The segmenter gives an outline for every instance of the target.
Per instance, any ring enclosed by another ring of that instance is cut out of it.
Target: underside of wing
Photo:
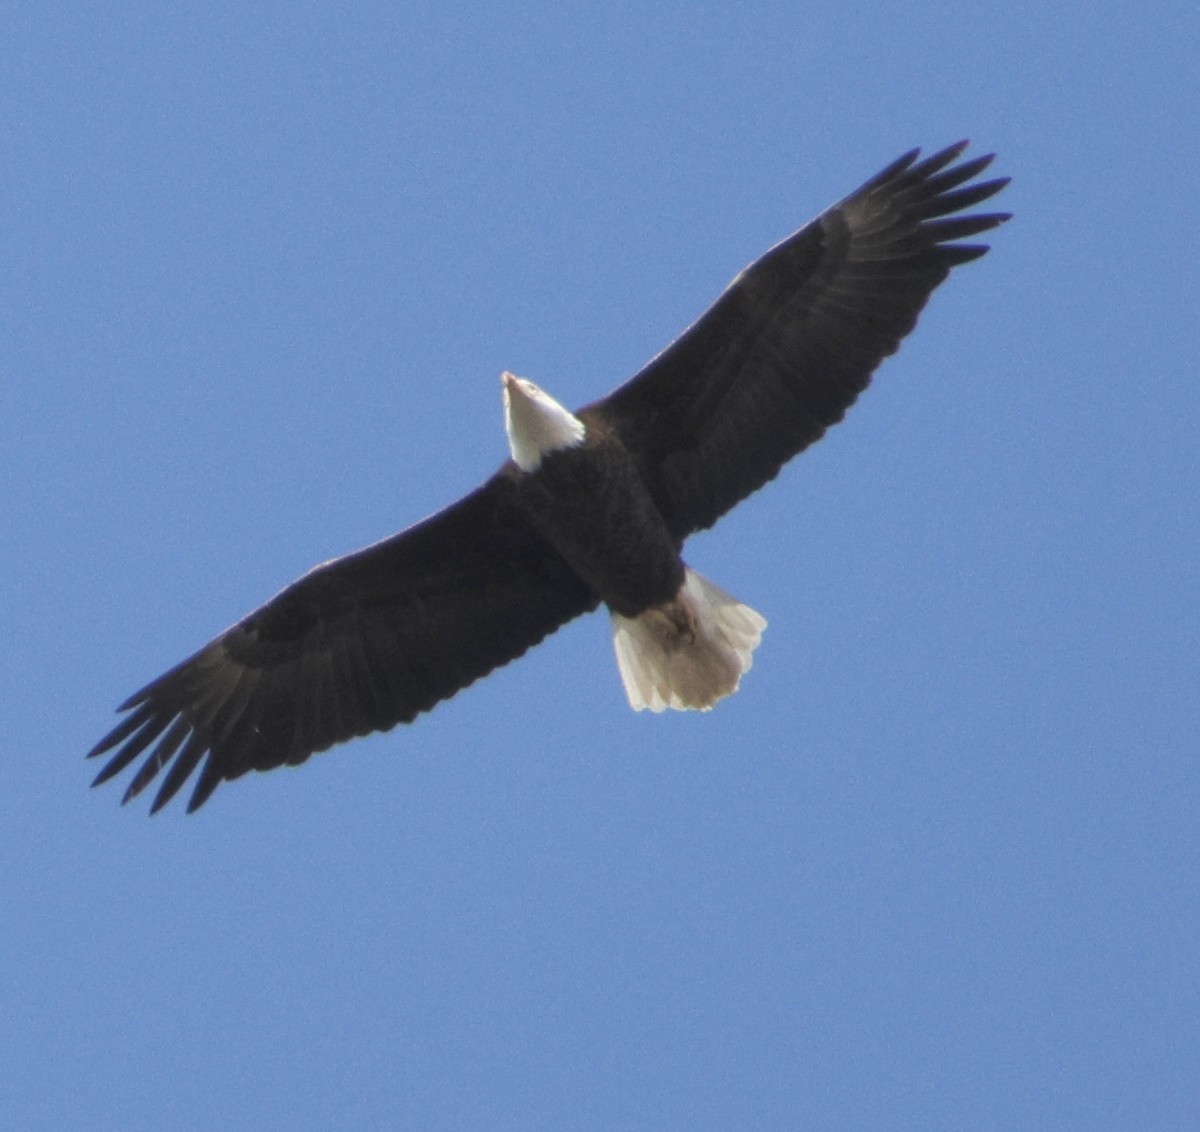
[[[953,216],[999,192],[1007,178],[971,183],[992,161],[990,154],[954,165],[967,145],[963,141],[920,162],[914,149],[744,270],[695,324],[621,388],[580,412],[581,418],[596,417],[615,430],[634,457],[658,507],[677,538],[712,525],[727,509],[774,477],[785,463],[842,418],[882,360],[896,350],[932,293],[954,267],[984,255],[987,245],[955,242],[991,229],[1009,217],[1001,213]]]
[[[503,472],[465,499],[394,537],[314,569],[194,655],[124,702],[125,719],[89,753],[89,757],[115,750],[94,784],[108,780],[148,751],[124,796],[127,802],[167,768],[151,810],[162,807],[203,763],[187,810],[199,808],[221,781],[286,764],[297,764],[339,742],[404,723],[524,652],[568,620],[594,607],[597,601],[564,562],[505,503]]]

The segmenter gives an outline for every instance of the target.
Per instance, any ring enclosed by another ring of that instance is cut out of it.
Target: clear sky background
[[[12,1129],[1193,1129],[1200,1126],[1200,702],[1197,684],[1199,18],[1194,3],[329,4],[6,4],[0,18],[0,526],[3,547],[0,807],[0,1111]],[[845,423],[687,551],[697,568],[766,614],[771,625],[741,692],[709,715],[635,715],[625,706],[604,616],[587,618],[415,724],[284,770],[223,785],[199,815],[118,806],[123,781],[93,793],[83,754],[112,723],[115,704],[315,563],[389,534],[463,494],[505,457],[498,373],[510,367],[578,406],[624,380],[700,313],[740,267],[910,146],[939,147],[967,135],[1015,180],[998,204],[1017,213],[986,258],[957,272]]]

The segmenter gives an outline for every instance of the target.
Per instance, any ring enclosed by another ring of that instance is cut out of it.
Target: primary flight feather
[[[145,754],[123,797],[128,802],[166,769],[151,809],[157,812],[199,768],[187,811],[201,806],[220,782],[252,771],[297,764],[339,742],[408,721],[533,646],[565,622],[604,603],[609,608],[620,675],[633,708],[707,709],[736,689],[766,624],[762,617],[686,566],[679,555],[686,536],[708,527],[838,421],[914,324],[931,293],[956,266],[985,254],[986,245],[959,242],[1000,225],[1006,213],[960,213],[998,193],[1008,178],[977,181],[992,155],[959,162],[965,141],[922,160],[913,149],[743,270],[702,317],[625,385],[573,414],[527,380],[503,374],[505,422],[512,457],[486,482],[454,505],[382,542],[317,567],[121,705],[125,718],[88,755],[114,752],[93,783],[105,782]]]

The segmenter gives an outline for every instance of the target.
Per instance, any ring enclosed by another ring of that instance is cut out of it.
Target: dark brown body
[[[684,565],[680,557],[681,543],[673,537],[642,482],[633,459],[622,444],[590,426],[584,444],[547,455],[535,472],[525,473],[512,463],[506,470],[512,503],[602,601],[621,616],[633,617],[651,607],[671,602],[684,582]]]

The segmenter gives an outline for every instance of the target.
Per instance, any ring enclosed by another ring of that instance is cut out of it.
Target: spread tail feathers
[[[742,674],[751,667],[753,650],[758,646],[767,621],[755,611],[688,568],[683,585],[673,601],[647,610],[632,619],[611,613],[614,643],[618,666],[631,707],[635,710],[707,710],[737,689]]]

